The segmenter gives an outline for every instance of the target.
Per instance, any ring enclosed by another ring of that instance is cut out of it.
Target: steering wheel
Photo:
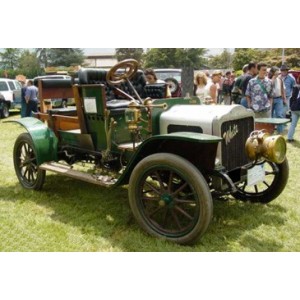
[[[138,63],[136,60],[132,59],[127,59],[120,62],[111,68],[107,74],[106,79],[107,83],[113,85],[117,85],[132,78],[136,73],[138,69]],[[124,71],[122,72],[116,72],[120,69],[124,69]]]
[[[124,82],[125,80],[130,87],[134,93],[139,103],[142,104],[143,102],[136,90],[130,81],[131,78],[137,73],[138,69],[138,63],[136,60],[132,59],[127,59],[120,62],[113,67],[111,68],[107,74],[106,79],[107,83],[111,85],[118,85]],[[130,100],[135,100],[132,96],[127,93],[116,87],[114,88],[121,94],[126,97]],[[124,71],[120,72],[117,71],[120,69],[124,69]]]

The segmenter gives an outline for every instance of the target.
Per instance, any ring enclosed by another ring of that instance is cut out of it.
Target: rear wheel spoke
[[[193,217],[185,211],[179,207],[177,206],[175,206],[174,209],[175,209],[187,218],[191,220],[193,219]]]

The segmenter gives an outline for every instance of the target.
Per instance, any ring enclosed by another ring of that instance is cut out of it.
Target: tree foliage
[[[282,48],[277,48],[273,49],[269,49],[267,52],[266,50],[266,55],[265,62],[269,64],[267,65],[274,66],[281,66],[282,62],[284,59],[284,63],[288,65],[291,68],[299,68],[300,66],[300,49],[298,48],[288,48],[284,49],[284,58],[282,58],[283,50]]]
[[[0,59],[1,57],[0,64],[1,68],[5,69],[14,70],[18,68],[20,53],[20,49],[18,48],[6,48],[5,47],[4,52],[0,53]]]
[[[232,66],[233,54],[232,54],[226,49],[224,49],[224,50],[221,54],[213,56],[210,56],[210,58],[208,64],[209,68],[214,69],[228,69],[232,68]]]
[[[84,61],[84,57],[83,50],[79,48],[50,48],[49,55],[49,61],[48,66],[63,66],[67,67],[77,65],[81,65]]]
[[[145,67],[160,68],[177,68],[192,67],[195,69],[200,69],[204,62],[205,62],[204,55],[206,52],[206,48],[152,48],[148,50],[145,56]]]
[[[84,54],[82,49],[78,48],[36,48],[36,54],[42,67],[57,66],[63,66],[68,67],[74,65],[81,65],[84,61]]]
[[[41,66],[42,67],[48,67],[50,54],[50,48],[36,48],[36,55],[38,59]]]
[[[235,71],[236,70],[241,70],[245,64],[247,64],[252,61],[254,62],[258,62],[265,61],[266,55],[266,51],[258,50],[260,49],[250,48],[236,48],[233,57],[232,65]]]
[[[38,59],[35,53],[28,50],[23,50],[19,59],[19,73],[24,75],[28,78],[33,78],[41,74],[42,72],[42,70]]]
[[[143,48],[116,48],[116,56],[118,61],[121,61],[127,59],[134,59],[138,61],[141,65],[143,59],[143,55],[144,51]]]

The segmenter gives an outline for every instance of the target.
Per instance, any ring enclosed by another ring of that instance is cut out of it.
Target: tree
[[[155,68],[174,68],[175,66],[174,62],[175,58],[176,48],[152,48],[146,53],[145,58],[145,67],[150,68],[148,67]]]
[[[19,59],[19,73],[23,74],[24,75],[28,78],[33,78],[41,74],[42,72],[40,65],[39,60],[34,52],[30,52],[29,50],[23,50]]]
[[[291,68],[299,68],[300,66],[300,49],[298,48],[286,48],[285,51],[285,64],[286,64]],[[266,56],[265,61],[268,65],[273,66],[281,66],[282,62],[282,48],[274,48],[276,49],[272,49],[266,50]]]
[[[4,52],[0,53],[0,58],[1,58],[0,62],[0,66],[5,69],[8,69],[13,70],[18,68],[18,65],[20,53],[20,49],[18,48],[6,48],[5,47]]]
[[[84,57],[83,50],[79,48],[50,48],[49,54],[48,56],[49,62],[48,60],[48,65],[55,66],[63,66],[67,67],[77,65],[81,65],[84,61]]]
[[[221,54],[213,56],[210,57],[209,63],[209,67],[213,69],[228,69],[232,68],[232,64],[233,56],[227,49],[224,49],[224,50]]]
[[[241,70],[245,64],[247,64],[252,61],[259,62],[264,60],[266,56],[266,52],[258,49],[250,48],[236,48],[233,57],[232,65],[235,71],[236,70]]]
[[[118,61],[121,61],[127,59],[133,59],[137,60],[140,64],[142,64],[143,54],[144,53],[143,48],[116,48],[116,56]]]
[[[207,50],[204,48],[177,48],[175,53],[175,57],[176,63],[175,62],[176,67],[180,68],[181,67],[191,67],[195,69],[200,69],[204,63],[204,55],[206,54]]]
[[[41,66],[45,68],[48,67],[49,62],[50,50],[52,49],[48,48],[36,48],[35,51],[36,49],[36,54],[40,63]]]
[[[206,53],[206,49],[202,48],[152,48],[145,54],[145,67],[168,68],[175,68],[192,67],[195,69],[199,69],[205,60],[203,56]]]

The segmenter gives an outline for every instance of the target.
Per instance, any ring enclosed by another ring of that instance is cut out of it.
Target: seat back
[[[78,73],[78,80],[79,84],[83,85],[90,84],[103,84],[105,89],[106,101],[109,101],[115,99],[124,99],[124,96],[118,94],[114,86],[107,84],[106,78],[108,71],[104,69],[90,69],[92,68],[86,69],[82,68]],[[138,70],[134,77],[130,80],[132,84],[138,93],[138,94],[142,96],[144,92],[144,88],[146,84],[146,80],[144,74],[142,70]],[[126,81],[116,86],[118,88],[136,99],[136,95]]]
[[[167,94],[167,83],[157,83],[153,84],[147,84],[144,88],[144,92],[143,97],[145,98],[149,97],[153,99],[159,99],[166,98]]]

